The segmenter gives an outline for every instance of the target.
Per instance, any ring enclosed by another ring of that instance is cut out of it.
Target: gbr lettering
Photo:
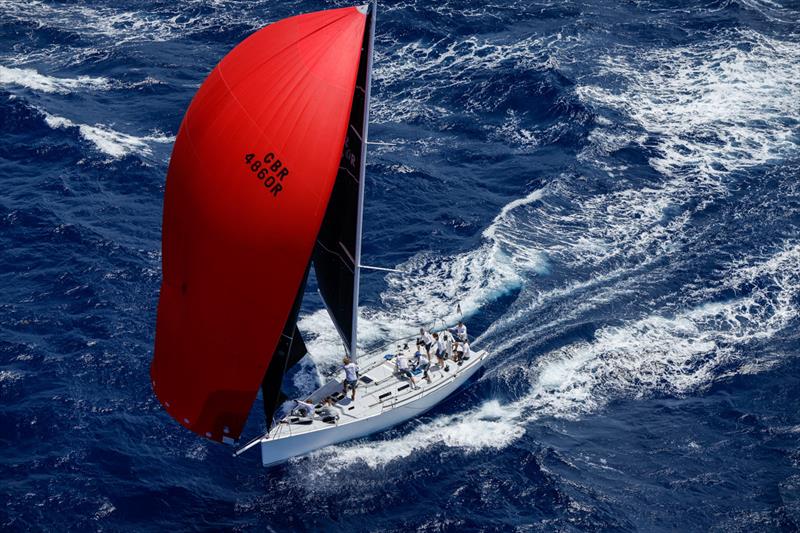
[[[254,153],[247,153],[244,157],[244,163],[258,180],[262,181],[264,187],[275,197],[284,189],[285,185],[284,180],[289,174],[289,168],[272,152],[268,152],[263,157],[259,157]]]

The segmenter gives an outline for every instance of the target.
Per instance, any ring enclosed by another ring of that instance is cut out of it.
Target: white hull
[[[345,399],[339,402],[343,416],[336,425],[315,422],[313,426],[296,426],[288,424],[280,424],[261,439],[262,462],[264,466],[279,464],[293,457],[303,455],[323,447],[379,432],[422,414],[436,405],[463,384],[480,369],[487,355],[485,351],[473,352],[471,359],[459,365],[449,362],[450,371],[446,372],[434,365],[435,370],[431,370],[432,384],[420,378],[416,381],[421,386],[417,389],[402,386],[408,382],[395,376],[383,380],[391,382],[357,399],[354,405],[348,408],[351,400]],[[369,405],[391,387],[393,393],[399,384],[406,392],[396,394],[395,398],[388,397],[377,405]],[[338,382],[331,382],[320,390],[325,395],[342,388]]]

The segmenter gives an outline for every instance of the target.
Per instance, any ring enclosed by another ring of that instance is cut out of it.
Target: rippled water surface
[[[270,470],[261,468],[257,452],[233,460],[230,448],[200,440],[167,417],[150,391],[148,375],[160,278],[160,229],[165,170],[181,117],[197,87],[222,56],[256,28],[292,14],[343,5],[317,2],[162,1],[74,2],[0,0],[0,477],[0,522],[5,530],[441,530],[794,531],[800,528],[800,183],[800,5],[790,0],[583,2],[381,2],[377,30],[371,134],[365,216],[364,262],[414,271],[414,276],[364,274],[360,328],[364,348],[438,320],[451,320],[458,300],[481,347],[493,353],[481,375],[425,416],[377,436],[325,449]],[[300,321],[313,354],[287,376],[286,387],[296,395],[313,388],[340,356],[336,336],[311,281]],[[256,402],[245,437],[264,429]]]

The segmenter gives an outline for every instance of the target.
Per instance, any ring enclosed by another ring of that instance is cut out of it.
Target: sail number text
[[[258,159],[254,153],[249,153],[244,156],[244,161],[251,171],[276,198],[279,192],[283,190],[283,181],[289,174],[289,168],[277,158],[274,153],[270,152]]]

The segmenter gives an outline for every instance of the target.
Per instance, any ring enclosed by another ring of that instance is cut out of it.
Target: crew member
[[[295,400],[295,411],[302,413],[302,415],[308,418],[313,418],[315,407],[310,398],[305,399],[307,400]]]
[[[461,357],[462,360],[468,360],[470,357],[471,353],[470,346],[468,341],[464,341],[462,344],[463,350]]]
[[[433,336],[435,343],[435,353],[440,368],[444,368],[444,363],[447,352],[446,342],[436,333],[434,333]]]
[[[400,375],[406,377],[411,381],[412,387],[416,388],[416,383],[414,378],[409,368],[408,360],[406,356],[401,352],[396,355],[396,366]]]
[[[425,348],[428,356],[430,357],[430,349],[434,342],[434,340],[429,331],[425,330],[424,328],[420,328],[420,340]]]
[[[343,357],[343,367],[345,374],[345,379],[343,385],[343,392],[345,396],[349,387],[352,391],[352,399],[353,403],[355,400],[359,368],[357,364],[351,361],[349,357]]]
[[[421,351],[417,350],[415,354],[416,363],[415,364],[415,368],[421,369],[423,372],[423,377],[431,384],[431,379],[429,373],[430,362],[427,356],[424,355]]]
[[[464,321],[459,321],[457,327],[450,330],[455,334],[456,339],[462,342],[467,340],[467,328],[463,322]]]
[[[327,397],[323,403],[322,407],[320,410],[319,415],[323,422],[333,423],[338,420],[339,416],[333,408],[331,398]]]
[[[446,349],[447,358],[453,360],[454,356],[454,339],[452,335],[448,330],[444,330],[441,335],[445,343]]]

